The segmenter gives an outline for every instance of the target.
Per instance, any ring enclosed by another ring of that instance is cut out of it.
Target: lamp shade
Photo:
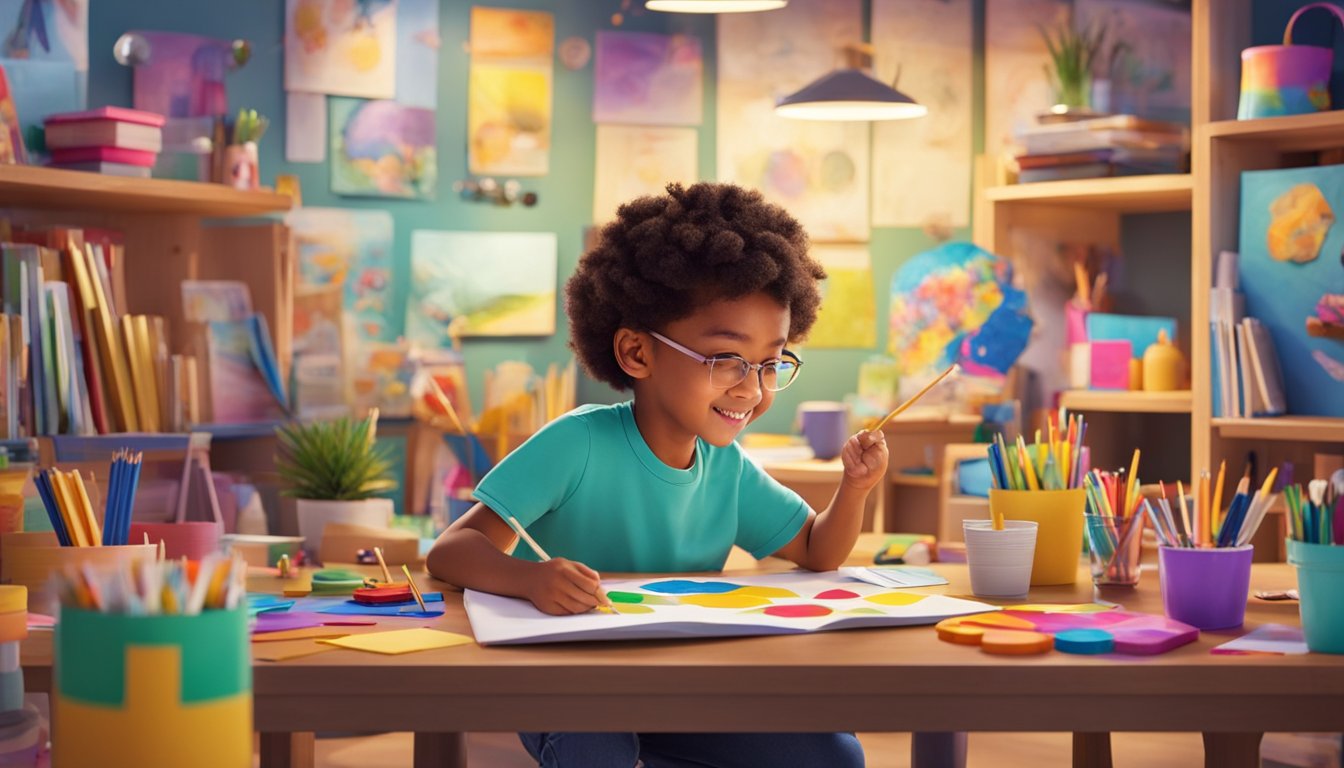
[[[646,0],[645,7],[649,10],[655,11],[685,13],[731,13],[775,10],[786,6],[789,0]]]
[[[927,108],[888,85],[855,68],[835,70],[779,101],[774,112],[782,117],[809,120],[854,121],[890,120],[920,117],[927,114]]]

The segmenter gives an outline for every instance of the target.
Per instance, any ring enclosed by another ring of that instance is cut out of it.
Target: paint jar
[[[989,490],[989,501],[992,514],[1000,515],[1006,520],[1023,520],[1036,522],[1039,526],[1037,536],[1030,584],[1036,586],[1072,584],[1076,582],[1082,554],[1085,492],[1082,487],[1059,490],[1015,490],[993,489]]]
[[[207,610],[195,615],[136,616],[104,613],[62,606],[53,644],[53,765],[129,768],[141,766],[192,766],[196,768],[246,768],[252,761],[252,676],[247,609]]]
[[[1253,547],[1247,546],[1224,548],[1191,548],[1159,547],[1160,584],[1164,610],[1168,618],[1194,626],[1201,630],[1213,630],[1239,627],[1243,624],[1249,589]]]
[[[980,597],[1024,597],[1029,589],[1039,524],[1032,521],[1005,521],[1003,530],[994,530],[990,520],[963,520],[963,533],[966,546],[966,555],[973,594]]]
[[[1341,591],[1344,587],[1344,546],[1310,543],[1288,539],[1287,544],[1288,561],[1296,568],[1300,598],[1300,611],[1302,627],[1308,648],[1313,652],[1339,654],[1344,653],[1344,601],[1341,597]]]

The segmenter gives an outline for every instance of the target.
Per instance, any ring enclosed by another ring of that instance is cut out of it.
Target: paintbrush
[[[899,405],[889,413],[869,431],[875,432],[880,430],[889,420],[898,415],[910,407],[946,377],[960,370],[959,364],[953,364],[914,395]]]

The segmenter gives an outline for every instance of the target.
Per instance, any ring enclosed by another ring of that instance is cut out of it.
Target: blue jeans
[[[607,733],[519,733],[522,743],[542,768],[633,768],[640,759],[647,768],[745,768],[787,766],[830,768],[864,768],[863,749],[853,733],[820,733],[802,734],[780,733],[737,734]]]

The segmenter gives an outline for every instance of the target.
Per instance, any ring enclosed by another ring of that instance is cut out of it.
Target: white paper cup
[[[963,520],[963,530],[972,591],[978,597],[1023,597],[1029,590],[1038,524],[1033,521],[1004,521],[1004,530],[993,530],[991,520]]]

